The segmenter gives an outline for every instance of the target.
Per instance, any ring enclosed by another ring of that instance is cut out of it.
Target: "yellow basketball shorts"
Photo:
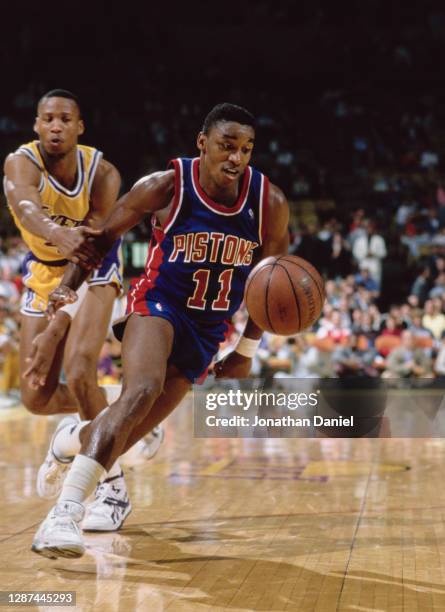
[[[30,316],[44,317],[47,306],[49,294],[59,286],[66,268],[66,262],[43,263],[33,253],[29,252],[22,263],[23,281],[25,288],[21,304],[21,313]],[[114,284],[117,288],[120,295],[123,289],[123,270],[121,240],[118,240],[104,259],[100,268],[95,270],[87,282],[89,286]]]

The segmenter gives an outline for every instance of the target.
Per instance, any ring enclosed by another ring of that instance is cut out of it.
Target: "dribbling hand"
[[[231,378],[236,379],[249,377],[252,363],[252,359],[239,354],[234,350],[225,357],[213,365],[213,371],[216,378]]]

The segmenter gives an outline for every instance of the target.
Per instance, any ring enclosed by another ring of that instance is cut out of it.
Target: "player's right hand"
[[[101,264],[102,256],[95,247],[93,242],[93,238],[102,234],[102,230],[92,228],[85,226],[72,227],[72,228],[60,226],[51,231],[50,240],[57,248],[62,255],[74,263],[80,265],[85,268],[91,269]]]
[[[35,390],[42,386],[44,386],[53,361],[55,352],[57,348],[57,344],[48,339],[43,332],[34,338],[31,345],[31,351],[30,355],[26,360],[28,366],[22,375],[27,380],[30,387]]]
[[[236,379],[248,377],[251,370],[252,363],[252,359],[239,354],[235,351],[232,351],[221,360],[215,363],[213,367],[213,372],[216,378],[231,378]]]
[[[48,319],[50,320],[54,319],[56,314],[57,310],[64,306],[64,305],[76,302],[78,298],[76,291],[70,288],[65,285],[61,285],[54,290],[54,291],[50,293],[48,300],[48,306],[46,312]]]

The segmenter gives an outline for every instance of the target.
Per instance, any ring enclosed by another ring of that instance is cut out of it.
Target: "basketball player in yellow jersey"
[[[52,90],[39,100],[34,128],[39,140],[23,145],[7,157],[4,168],[7,201],[17,226],[30,250],[24,262],[24,282],[26,290],[22,304],[20,351],[22,401],[31,412],[38,414],[52,414],[64,412],[79,412],[82,418],[93,419],[107,404],[104,394],[97,384],[97,360],[108,329],[114,301],[122,286],[119,242],[115,243],[98,270],[94,271],[83,290],[84,296],[77,311],[69,308],[49,324],[45,314],[49,294],[60,282],[69,260],[83,264],[91,253],[88,239],[99,232],[89,227],[105,221],[116,201],[120,186],[120,177],[116,168],[104,159],[96,149],[78,144],[78,138],[85,130],[77,97],[65,90]],[[84,529],[117,530],[131,510],[120,466],[115,464],[97,491],[96,499],[84,524]],[[56,349],[49,376],[43,385],[30,386],[24,377],[29,358],[38,347],[39,341],[50,334]],[[47,455],[45,477],[39,476],[37,483],[38,493],[45,498],[57,495],[66,465],[57,461],[57,452],[53,448]],[[75,417],[68,417],[59,424],[58,430],[72,426]],[[58,382],[63,363],[67,384]]]

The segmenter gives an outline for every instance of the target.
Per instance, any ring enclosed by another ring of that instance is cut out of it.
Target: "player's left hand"
[[[252,359],[239,354],[235,351],[231,351],[226,357],[214,364],[213,371],[216,378],[247,378],[250,372],[252,363]]]
[[[48,304],[46,313],[49,320],[53,320],[55,316],[57,310],[67,304],[70,304],[76,302],[78,298],[76,291],[70,288],[65,285],[61,285],[50,293],[48,300]]]

